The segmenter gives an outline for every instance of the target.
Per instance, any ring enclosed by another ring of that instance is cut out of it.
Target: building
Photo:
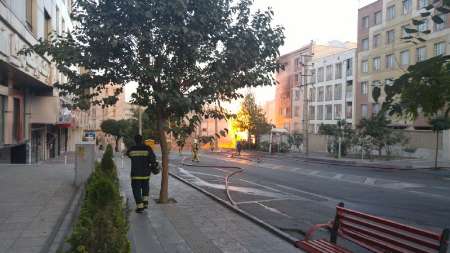
[[[309,90],[308,94],[309,98],[309,117],[310,131],[317,133],[321,124],[335,124],[340,120],[345,119],[347,123],[352,124],[354,116],[354,101],[353,97],[355,87],[354,83],[356,71],[355,69],[356,61],[356,43],[353,49],[351,49],[323,57],[314,57],[312,61],[311,74],[309,81]]]
[[[54,65],[46,58],[33,54],[26,56],[17,54],[21,49],[37,43],[38,39],[48,40],[50,33],[62,34],[72,28],[70,17],[71,5],[71,0],[1,0],[0,5],[0,156],[0,162],[29,163],[54,157],[70,149],[68,146],[74,121],[73,115],[69,109],[70,100],[58,97],[58,91],[53,87],[55,83],[65,81],[65,77],[58,73]]]
[[[448,54],[448,44],[450,40],[449,24],[448,15],[443,15],[444,24],[437,25],[430,20],[416,28],[421,31],[430,30],[430,34],[424,37],[427,41],[416,44],[408,43],[400,38],[407,36],[406,27],[413,28],[411,24],[412,19],[419,16],[431,2],[431,0],[379,0],[360,9],[358,13],[358,84],[356,88],[355,99],[356,103],[355,112],[355,125],[361,119],[377,113],[380,109],[385,96],[383,87],[387,85],[404,73],[408,66],[439,54]],[[426,118],[420,117],[414,122],[410,122],[403,119],[393,118],[393,126],[400,128],[429,129]],[[378,102],[373,99],[372,92],[375,87],[380,87],[382,91]]]
[[[266,101],[263,107],[263,110],[265,114],[267,122],[271,124],[274,124],[275,122],[275,100],[269,100],[271,101]]]
[[[303,132],[306,124],[305,123],[307,111],[304,110],[305,103],[303,89],[305,85],[309,85],[305,78],[311,74],[311,61],[315,58],[319,58],[354,48],[354,43],[344,43],[336,41],[332,41],[326,44],[318,44],[313,42],[299,49],[282,56],[277,60],[284,66],[284,69],[279,71],[276,75],[277,82],[275,100],[275,119],[274,123],[277,128],[286,128],[290,133],[297,132]]]

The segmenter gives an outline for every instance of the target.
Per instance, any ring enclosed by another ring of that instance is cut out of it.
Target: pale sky
[[[357,24],[357,14],[358,8],[376,0],[255,0],[255,8],[265,9],[270,6],[273,8],[275,14],[274,19],[274,24],[278,24],[285,27],[285,45],[280,49],[281,55],[299,48],[313,40],[320,43],[324,43],[334,40],[356,42]],[[275,92],[273,87],[267,87],[263,88],[258,88],[253,92],[256,94],[257,102],[262,105],[266,101],[274,99]],[[129,97],[133,90],[133,84],[126,88],[126,96]]]

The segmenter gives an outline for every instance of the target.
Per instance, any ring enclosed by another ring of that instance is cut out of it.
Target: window
[[[335,104],[334,107],[334,119],[336,120],[340,120],[342,116],[342,105],[340,104]]]
[[[353,86],[352,81],[348,81],[346,85],[346,99],[348,100],[352,100],[353,98]]]
[[[369,18],[370,17],[366,16],[362,18],[362,28],[367,29],[369,28]]]
[[[353,113],[353,106],[352,102],[347,102],[346,105],[346,118],[348,119],[352,119]]]
[[[317,101],[320,102],[324,101],[324,88],[323,86],[318,88],[318,92]]]
[[[333,65],[328,65],[326,68],[326,81],[329,81],[333,79]]]
[[[427,5],[428,7],[428,1],[430,0],[419,0],[418,3],[418,8],[421,9],[426,7]]]
[[[395,30],[390,30],[386,32],[386,44],[392,44],[395,40]]]
[[[315,84],[316,82],[316,71],[314,68],[312,71],[311,69],[310,84]]]
[[[64,18],[62,18],[61,28],[61,32],[64,33],[66,32],[66,27]]]
[[[395,68],[395,58],[394,54],[388,54],[390,55],[386,55],[386,69],[391,69]]]
[[[367,96],[368,94],[368,81],[362,81],[361,84],[361,95],[363,96]]]
[[[381,34],[377,34],[373,36],[373,48],[378,48],[380,46],[381,42]]]
[[[313,106],[309,106],[309,119],[311,120],[315,120],[316,116],[315,118],[315,107]]]
[[[26,0],[26,22],[28,26],[28,28],[32,31],[34,31],[34,26],[33,28],[34,23],[33,21],[35,17],[34,18],[35,12],[35,8],[36,8],[34,0]]]
[[[445,55],[446,53],[446,47],[445,42],[440,42],[435,44],[434,45],[434,55],[436,56],[441,55]]]
[[[315,102],[316,96],[316,88],[310,88],[309,91],[309,96],[310,102]]]
[[[58,7],[56,7],[56,13],[55,17],[56,21],[56,32],[59,36],[61,34],[60,25],[60,12]]]
[[[295,90],[294,93],[294,100],[297,101],[300,99],[300,90]]]
[[[401,52],[400,53],[400,63],[402,66],[406,66],[410,64],[410,52],[409,50],[405,50]]]
[[[317,105],[317,114],[316,116],[317,120],[323,120],[323,114],[324,110],[323,105],[319,105],[318,107]]]
[[[416,61],[418,62],[426,60],[426,47],[424,46],[425,47],[420,47],[416,49]]]
[[[446,14],[442,14],[438,16],[443,20],[443,23],[437,24],[439,23],[435,23],[435,31],[440,31],[445,29],[446,27],[447,29],[448,19],[448,15]]]
[[[373,71],[380,71],[381,69],[381,59],[380,57],[376,57],[374,58],[373,59]]]
[[[374,21],[375,25],[378,25],[382,23],[382,13],[383,12],[379,11],[375,13],[374,16]]]
[[[361,64],[361,67],[362,73],[368,73],[369,71],[369,64],[367,60],[363,60]]]
[[[4,142],[4,137],[5,119],[5,115],[7,98],[8,97],[0,95],[0,144],[3,144]]]
[[[369,40],[370,39],[366,38],[364,39],[363,39],[361,43],[362,43],[362,50],[365,51],[369,50]]]
[[[422,20],[425,21],[417,26],[417,30],[420,32],[424,32],[428,30],[428,20],[426,19]]]
[[[335,66],[335,79],[341,79],[342,77],[342,63],[337,63]]]
[[[352,76],[353,74],[353,60],[352,58],[350,59],[345,60],[346,76]]]
[[[361,112],[362,118],[367,118],[368,116],[368,108],[367,104],[362,104],[361,107]]]
[[[387,20],[391,20],[395,18],[396,14],[395,7],[395,5],[390,5],[392,6],[387,7],[386,14],[386,18]]]
[[[294,76],[296,84],[298,84],[299,79],[299,75],[297,74],[294,75]]]
[[[44,26],[44,40],[48,40],[49,38],[50,33],[52,32],[51,23],[51,18],[47,11],[48,10],[44,10],[45,25]]]
[[[411,13],[412,9],[412,0],[403,0],[403,15],[406,15]]]
[[[328,85],[327,87],[326,85],[326,90],[325,97],[326,101],[331,101],[333,97],[333,87],[332,85]]]
[[[342,84],[336,84],[334,88],[334,100],[341,100],[342,98]]]
[[[299,106],[295,106],[294,109],[294,115],[295,117],[299,117],[300,115],[300,107]]]
[[[401,37],[404,38],[410,36],[410,34],[406,32],[406,28],[408,28],[408,25],[405,25],[401,27]]]
[[[317,78],[317,82],[323,82],[324,80],[324,69],[325,68],[321,67],[318,69]]]
[[[379,113],[381,108],[379,103],[373,103],[372,106],[372,114],[373,116],[378,114]]]
[[[21,128],[22,130],[21,121],[21,104],[19,99],[18,98],[14,98],[13,101],[13,123],[12,128],[14,132],[13,135],[13,139],[15,143],[21,141]]]
[[[332,120],[332,116],[333,112],[332,113],[333,108],[332,105],[326,105],[325,107],[326,111],[325,120]]]

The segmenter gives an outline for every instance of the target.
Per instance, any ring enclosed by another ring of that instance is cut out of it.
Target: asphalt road
[[[219,168],[223,166],[234,166],[243,168],[244,172],[234,175],[230,180],[230,195],[240,208],[273,225],[299,238],[313,224],[324,223],[332,219],[335,213],[335,206],[340,202],[344,202],[346,207],[394,220],[410,225],[421,227],[439,232],[444,228],[450,228],[450,170],[437,171],[421,170],[394,170],[340,166],[314,163],[284,158],[263,158],[257,163],[256,159],[238,158],[233,158],[223,154],[210,154],[201,154],[201,162],[193,165],[208,166],[212,167],[205,167],[187,166],[182,164],[183,159],[190,163],[189,157],[183,157],[176,154],[171,155],[171,171],[223,199],[228,201],[224,188],[224,177],[237,169]]]

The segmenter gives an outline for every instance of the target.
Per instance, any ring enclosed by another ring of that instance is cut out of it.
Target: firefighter
[[[148,146],[143,143],[143,137],[140,135],[135,135],[135,146],[133,146],[128,150],[126,154],[131,160],[131,184],[134,197],[136,204],[136,212],[141,213],[148,207],[149,197],[149,183],[151,172],[153,169],[157,167],[157,163],[155,155],[152,149]]]
[[[199,146],[198,139],[195,138],[192,146],[192,152],[193,154],[192,161],[199,162],[198,154],[199,150]]]

